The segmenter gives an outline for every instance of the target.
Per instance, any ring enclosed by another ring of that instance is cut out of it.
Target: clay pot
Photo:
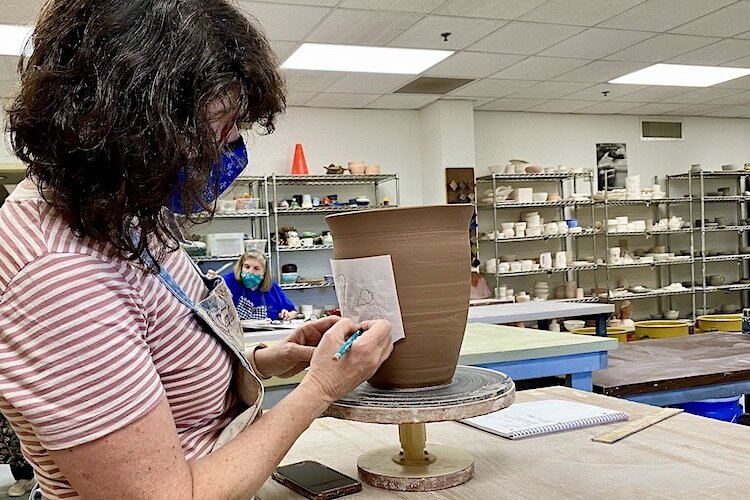
[[[348,169],[351,175],[365,175],[365,166],[364,162],[358,161],[349,161],[348,164]]]
[[[365,169],[364,173],[367,175],[379,175],[380,173],[380,166],[378,165],[365,165]]]
[[[386,255],[391,256],[405,334],[405,338],[395,344],[392,354],[368,382],[377,388],[414,388],[441,385],[451,381],[455,371],[467,319],[470,290],[470,250],[468,232],[473,207],[465,205],[444,205],[390,209],[332,215],[325,218],[336,243],[333,252],[334,259],[347,259]]]

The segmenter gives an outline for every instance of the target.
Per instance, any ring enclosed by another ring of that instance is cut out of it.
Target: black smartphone
[[[362,490],[362,486],[360,482],[333,469],[317,462],[311,461],[305,461],[279,467],[272,474],[273,479],[308,498],[318,500],[326,500],[336,498],[358,492]]]

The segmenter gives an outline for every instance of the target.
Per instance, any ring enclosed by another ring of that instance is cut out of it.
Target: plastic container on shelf
[[[266,249],[267,239],[245,239],[244,242],[244,250],[245,252],[254,250],[260,252],[264,253]]]
[[[220,256],[239,255],[243,254],[245,250],[244,239],[244,233],[214,233],[206,235],[207,254],[211,256]]]

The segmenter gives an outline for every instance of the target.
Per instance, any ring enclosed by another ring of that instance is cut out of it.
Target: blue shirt
[[[258,289],[254,290],[247,288],[240,282],[235,279],[234,270],[221,275],[225,281],[232,294],[234,306],[237,307],[242,297],[253,303],[254,306],[265,306],[267,309],[267,314],[268,318],[275,320],[279,319],[279,314],[281,310],[285,310],[290,311],[295,310],[295,306],[288,298],[278,284],[273,282],[271,288],[266,292],[262,292]],[[241,316],[240,319],[248,319]]]

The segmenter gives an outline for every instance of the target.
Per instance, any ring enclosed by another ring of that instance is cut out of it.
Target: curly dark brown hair
[[[183,207],[199,206],[210,213],[215,209],[204,198],[220,153],[208,113],[209,104],[238,95],[237,103],[225,112],[233,114],[238,122],[271,134],[277,114],[286,107],[284,85],[276,57],[258,25],[226,0],[49,0],[42,10],[32,37],[33,53],[20,61],[21,90],[7,109],[11,142],[16,155],[28,165],[28,174],[37,182],[46,201],[56,208],[76,235],[109,243],[117,256],[142,263],[151,272],[158,270],[158,261],[177,245],[163,210],[177,185],[179,176],[184,176],[179,195]]]

